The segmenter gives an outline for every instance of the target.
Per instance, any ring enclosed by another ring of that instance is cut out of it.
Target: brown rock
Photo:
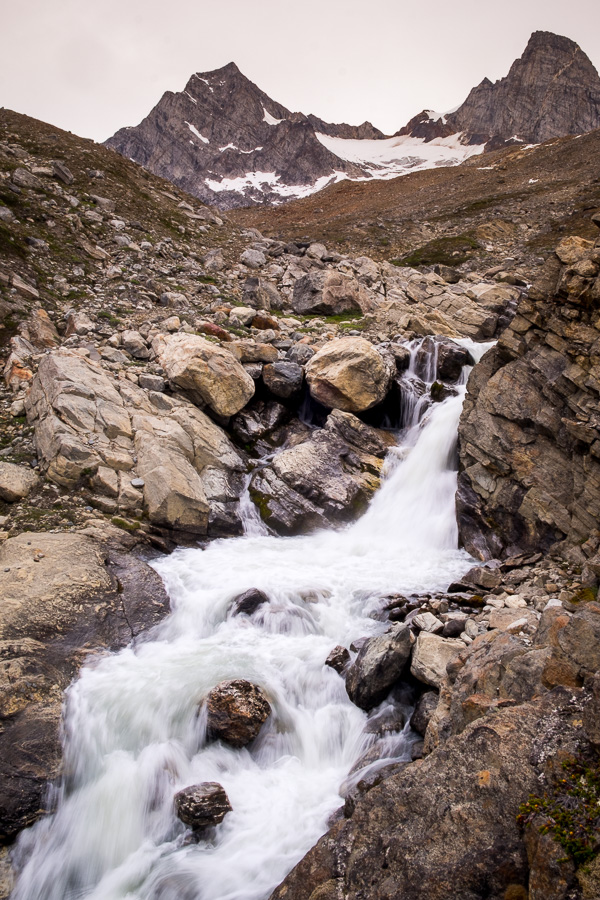
[[[256,738],[262,726],[271,713],[271,707],[262,689],[250,682],[239,679],[220,683],[208,693],[206,700],[207,720],[207,729],[209,737],[222,740],[235,747],[243,747]]]
[[[223,786],[215,782],[204,782],[183,789],[175,794],[174,801],[178,818],[195,832],[201,832],[209,827],[220,824],[232,808]]]

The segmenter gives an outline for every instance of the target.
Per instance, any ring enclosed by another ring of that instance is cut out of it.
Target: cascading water
[[[465,387],[458,394],[432,407],[419,427],[416,406],[400,452],[366,514],[350,528],[293,538],[277,538],[262,534],[252,513],[247,516],[249,534],[242,538],[216,541],[204,549],[179,550],[156,564],[172,598],[172,614],[143,642],[87,666],[68,692],[65,712],[64,775],[55,812],[20,837],[16,861],[21,870],[13,900],[262,900],[325,831],[329,815],[340,805],[339,789],[354,762],[374,741],[365,731],[366,715],[348,700],[342,679],[323,663],[333,647],[382,630],[384,626],[372,616],[380,599],[391,593],[443,589],[469,567],[469,557],[458,550],[454,505],[457,473],[450,467]],[[264,687],[274,711],[253,745],[241,750],[206,741],[203,719],[196,711],[207,691],[221,680],[243,677]],[[223,784],[233,808],[209,840],[188,844],[184,827],[174,816],[173,797],[177,790],[207,780]],[[265,592],[271,600],[251,617],[227,615],[232,599],[252,586]],[[398,733],[384,751],[397,759],[409,746]],[[478,358],[488,346],[461,341]]]

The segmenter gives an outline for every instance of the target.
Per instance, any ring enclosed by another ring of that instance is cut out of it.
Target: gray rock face
[[[292,112],[271,99],[241,73],[233,62],[218,70],[193,75],[182,92],[166,92],[151,112],[138,126],[123,128],[106,142],[108,146],[168,179],[198,198],[224,208],[281,199],[276,187],[313,185],[319,178],[341,171],[356,175],[362,174],[358,167],[335,156],[316,137],[316,131],[343,137],[384,137],[369,122],[359,127],[330,125],[314,117]],[[232,190],[231,179],[246,179],[248,173],[274,173],[270,180],[267,175],[262,185],[249,180],[242,193]]]
[[[533,33],[522,57],[514,62],[507,76],[494,84],[486,79],[473,89],[461,107],[448,117],[448,125],[455,131],[464,131],[472,135],[509,140],[513,135],[528,143],[542,142],[554,137],[587,132],[600,127],[600,78],[592,63],[575,42],[552,33],[539,31]]]
[[[522,56],[513,63],[507,76],[494,83],[487,78],[472,89],[464,103],[454,112],[443,117],[433,117],[427,110],[414,117],[398,134],[430,140],[461,132],[464,143],[486,144],[486,149],[497,149],[507,143],[539,143],[555,137],[584,133],[600,127],[600,78],[593,64],[577,44],[570,39],[548,32],[539,31],[533,33]]]
[[[600,513],[600,420],[596,412],[600,390],[596,359],[600,334],[597,313],[600,291],[597,275],[600,265],[600,251],[591,242],[569,237],[557,246],[557,255],[548,260],[538,281],[518,306],[517,314],[498,342],[473,371],[459,428],[460,464],[457,503],[460,536],[467,550],[481,560],[544,550],[564,540],[570,546],[583,544],[595,531]]]
[[[269,465],[257,471],[252,478],[250,490],[265,522],[279,534],[292,534],[336,523],[351,521],[361,513],[378,486],[383,459],[387,451],[395,442],[390,434],[367,426],[351,414],[335,410],[329,417],[325,427],[316,431],[310,438],[277,454]]]
[[[223,786],[215,782],[204,782],[186,788],[178,792],[174,798],[175,806],[178,818],[195,832],[201,832],[208,827],[216,825],[223,821],[226,815],[232,808]]]
[[[398,624],[386,634],[367,640],[359,652],[355,661],[349,669],[346,676],[346,689],[351,700],[362,709],[369,710],[375,707],[386,697],[394,683],[398,680],[410,656],[411,648],[410,632],[406,625]]]

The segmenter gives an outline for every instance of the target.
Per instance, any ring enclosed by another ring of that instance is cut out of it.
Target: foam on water
[[[246,509],[249,534],[240,539],[215,541],[205,549],[180,550],[154,564],[169,590],[173,612],[146,640],[85,667],[67,694],[65,717],[65,776],[57,796],[57,811],[21,836],[16,860],[22,868],[13,900],[256,900],[266,897],[326,829],[328,817],[342,802],[338,791],[354,762],[375,740],[364,731],[366,715],[348,700],[342,679],[323,663],[332,648],[385,628],[372,614],[381,598],[391,593],[443,589],[471,565],[466,553],[458,551],[454,503],[456,479],[453,462],[457,428],[465,387],[456,396],[432,407],[421,424],[408,429],[398,451],[389,455],[387,477],[363,518],[344,531],[322,531],[305,537],[281,538],[265,535],[252,509]],[[274,711],[253,746],[240,750],[206,741],[204,717],[197,710],[208,690],[223,679],[246,678],[264,687]],[[218,781],[225,787],[233,809],[207,841],[191,845],[174,813],[173,797],[177,789],[203,781]],[[232,599],[251,586],[263,590],[271,600],[251,617],[228,615]],[[410,740],[398,733],[383,748],[393,758],[410,758]],[[477,357],[489,346],[463,341]]]

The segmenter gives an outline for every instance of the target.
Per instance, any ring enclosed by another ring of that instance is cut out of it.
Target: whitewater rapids
[[[473,561],[457,548],[455,451],[457,429],[465,388],[458,395],[432,407],[420,424],[418,408],[401,446],[388,457],[386,478],[363,518],[347,529],[291,538],[266,536],[246,503],[249,535],[214,542],[205,549],[181,549],[154,564],[171,596],[172,614],[149,635],[129,648],[85,666],[67,694],[64,723],[64,778],[56,794],[57,810],[21,836],[15,857],[20,872],[13,900],[263,900],[326,830],[328,818],[342,804],[339,788],[353,764],[375,739],[364,731],[366,715],[349,701],[342,678],[323,663],[333,647],[385,629],[373,615],[385,595],[442,589],[462,575]],[[204,720],[197,710],[208,691],[220,681],[242,677],[262,686],[274,710],[253,746],[240,750],[206,741]],[[217,781],[224,786],[233,808],[209,840],[191,845],[174,812],[173,798],[178,789],[204,781]],[[233,598],[251,587],[264,591],[271,600],[251,617],[228,615]],[[394,758],[411,758],[407,729],[396,740]],[[489,346],[460,341],[478,358]]]

